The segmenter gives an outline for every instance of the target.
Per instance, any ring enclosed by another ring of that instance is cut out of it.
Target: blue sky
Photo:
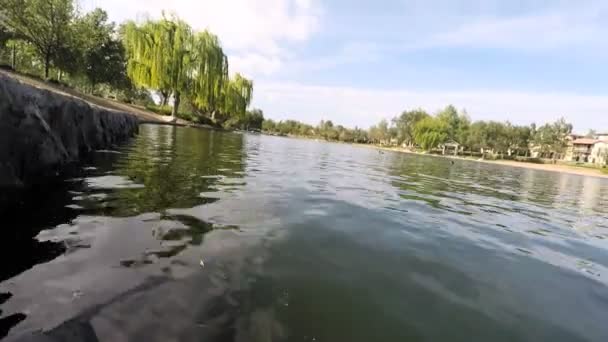
[[[81,0],[83,11],[99,5],[108,11],[112,20],[120,22],[126,19],[160,15],[161,9],[174,12],[198,29],[208,28],[219,35],[228,53],[232,71],[243,73],[255,81],[254,106],[262,108],[268,117],[279,119],[293,118],[314,124],[324,118],[350,126],[368,127],[382,118],[390,118],[405,109],[421,107],[433,112],[450,103],[466,109],[473,119],[509,120],[518,124],[543,123],[563,116],[574,124],[577,131],[584,132],[591,128],[608,132],[608,1],[590,0],[567,1],[515,0],[386,0],[382,1],[342,0],[177,0],[169,2],[160,0]]]

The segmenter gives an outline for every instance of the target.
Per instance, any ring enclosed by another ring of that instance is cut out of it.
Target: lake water
[[[78,173],[55,188],[45,189],[4,216],[3,228],[3,258],[0,270],[0,332],[12,339],[39,331],[60,341],[68,336],[87,341],[564,341],[608,341],[608,180],[471,162],[395,153],[332,143],[161,126],[145,125],[136,139],[117,151],[99,151]]]

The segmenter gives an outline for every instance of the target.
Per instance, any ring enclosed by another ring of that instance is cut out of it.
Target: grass
[[[220,127],[216,122],[205,116],[198,115],[194,113],[188,112],[183,112],[179,111],[177,115],[178,118],[195,123],[200,124],[207,125],[218,128]],[[172,113],[172,106],[163,106],[152,104],[147,104],[145,107],[146,110],[162,115],[166,116],[170,116]]]

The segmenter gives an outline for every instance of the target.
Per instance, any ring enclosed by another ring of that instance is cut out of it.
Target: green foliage
[[[367,132],[358,128],[353,129],[349,129],[339,125],[335,126],[332,121],[322,121],[315,127],[311,125],[296,121],[290,120],[276,122],[270,119],[265,119],[262,124],[262,131],[269,134],[280,135],[284,136],[289,135],[313,138],[322,139],[330,141],[335,141],[355,143],[367,143],[368,139]]]
[[[130,21],[123,25],[121,32],[128,57],[127,72],[132,81],[137,85],[160,92],[164,104],[169,96],[173,97],[173,114],[178,113],[181,97],[187,97],[199,112],[211,114],[214,119],[216,113],[226,113],[230,121],[227,125],[236,125],[245,115],[252,98],[253,82],[238,74],[228,79],[228,61],[217,36],[207,31],[194,33],[189,25],[174,17],[154,21],[150,20],[140,25]],[[231,118],[236,115],[242,118]]]
[[[189,83],[192,72],[193,44],[192,31],[189,25],[177,18],[163,19],[156,21],[149,20],[141,25],[130,21],[125,24],[122,29],[123,42],[128,56],[127,73],[135,85],[159,91],[168,91],[172,93],[174,101],[172,115],[177,115],[182,93],[186,93],[189,88]]]
[[[70,25],[75,16],[75,12],[73,0],[0,0],[0,6],[3,10],[3,19],[2,24],[6,30],[12,32],[17,38],[22,39],[32,44],[38,57],[44,66],[44,77],[48,78],[51,65],[59,59],[59,54],[67,49],[66,45],[71,39],[72,30]]]
[[[223,112],[233,114],[231,115],[243,116],[246,114],[246,110],[250,103],[252,98],[253,86],[253,82],[243,77],[239,74],[237,74],[224,85],[224,95],[223,97],[224,101]]]
[[[423,119],[430,116],[428,113],[421,109],[416,109],[411,111],[405,111],[399,116],[394,118],[392,122],[397,132],[397,139],[400,144],[405,144],[409,146],[414,145],[414,128],[417,123]]]
[[[228,83],[228,61],[217,36],[207,31],[196,34],[193,44],[193,58],[192,73],[197,76],[192,80],[192,87],[191,92],[194,102],[203,112],[212,113],[221,109],[229,113],[237,114],[238,113],[230,111],[236,108],[239,110],[238,114],[244,114],[246,107],[242,109],[236,104],[237,100],[230,98],[231,102],[235,106],[228,109],[222,107],[227,91],[235,91],[237,94],[241,89],[243,78],[239,75],[236,76],[237,80],[233,80],[239,84]],[[251,91],[250,86],[249,91],[249,100]]]
[[[47,80],[50,72],[56,72],[57,81],[93,94],[101,94],[134,103],[149,104],[149,94],[143,94],[142,89],[160,94],[162,107],[172,102],[172,116],[185,112],[201,121],[205,115],[210,115],[213,121],[222,122],[228,120],[227,125],[261,127],[260,113],[254,112],[253,117],[247,110],[251,102],[253,93],[253,82],[239,74],[229,78],[228,59],[217,36],[208,31],[194,32],[188,24],[174,16],[164,16],[159,20],[150,20],[140,23],[128,21],[117,30],[114,22],[109,22],[107,13],[100,8],[79,16],[76,11],[74,0],[0,0],[0,64],[8,65],[22,73],[44,75]],[[183,100],[185,111],[179,110]],[[160,107],[155,110],[166,111]]]
[[[247,111],[244,115],[233,116],[224,123],[225,128],[233,129],[237,129],[251,131],[261,131],[263,128],[263,124],[265,121],[263,112],[259,109],[252,109],[251,111]]]
[[[429,151],[445,142],[449,139],[450,127],[446,122],[446,121],[439,117],[428,117],[419,121],[414,128],[414,138],[416,143],[425,150]]]
[[[153,103],[150,103],[144,106],[148,110],[161,115],[170,116],[172,115],[172,108],[171,106],[163,105],[157,105]]]
[[[390,138],[388,124],[388,120],[382,119],[377,125],[370,127],[369,132],[369,137],[372,143],[388,144]]]
[[[564,118],[562,118],[553,123],[548,123],[538,128],[535,133],[532,139],[533,143],[539,147],[542,155],[551,158],[556,159],[565,152],[565,150],[568,144],[567,138],[572,132],[573,126],[566,122]]]
[[[126,60],[125,51],[121,41],[115,38],[116,34],[115,26],[113,22],[108,22],[108,16],[106,12],[98,8],[77,19],[74,24],[75,40],[74,50],[78,51],[80,62],[78,72],[85,76],[92,89],[99,84],[107,84],[117,89],[124,89],[130,87],[130,82],[126,74]]]

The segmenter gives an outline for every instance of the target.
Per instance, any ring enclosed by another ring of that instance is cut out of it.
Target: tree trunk
[[[13,42],[12,51],[12,56],[11,65],[12,69],[16,71],[16,44],[17,43]]]
[[[49,76],[50,62],[50,53],[46,53],[45,58],[45,80],[48,80]]]
[[[161,104],[162,106],[166,106],[168,101],[169,93],[164,91],[160,91],[161,100]]]
[[[177,91],[175,91],[174,96],[174,102],[172,112],[172,117],[175,118],[176,118],[178,113],[180,102],[180,93]]]

